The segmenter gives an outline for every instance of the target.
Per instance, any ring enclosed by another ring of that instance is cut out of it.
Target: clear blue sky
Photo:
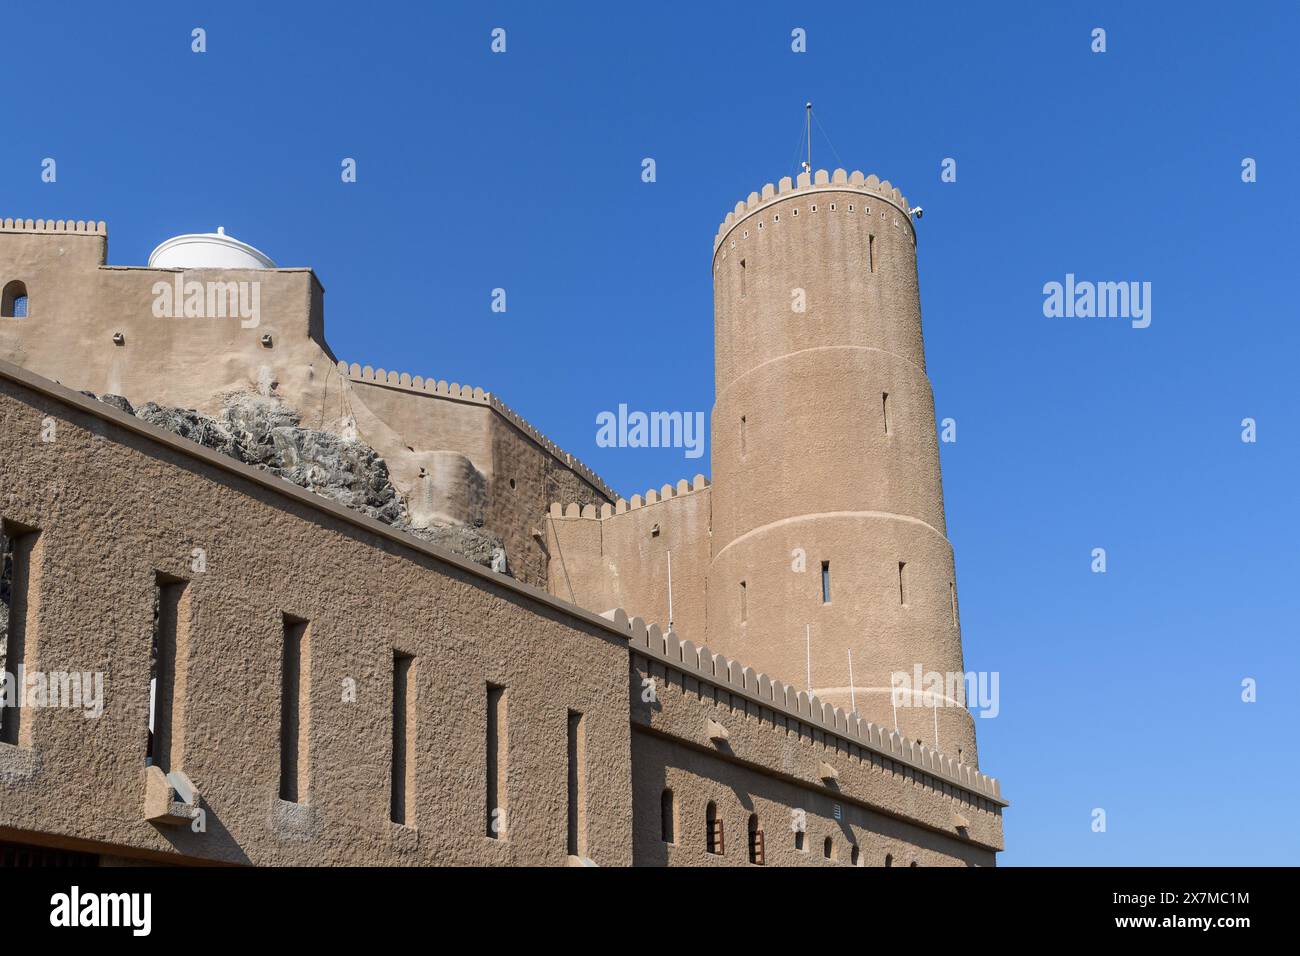
[[[708,468],[677,451],[597,449],[594,416],[625,401],[634,409],[709,410],[713,401],[710,248],[719,219],[750,191],[790,173],[807,98],[830,139],[814,138],[814,165],[877,172],[926,209],[918,246],[927,350],[938,415],[958,420],[958,442],[942,446],[947,512],[954,544],[968,668],[1001,672],[1001,716],[979,723],[981,762],[1010,796],[1003,864],[1298,863],[1300,833],[1291,821],[1300,779],[1294,694],[1300,609],[1296,365],[1297,81],[1295,4],[1021,3],[995,11],[973,4],[598,4],[64,3],[5,3],[0,64],[0,216],[106,219],[112,264],[140,264],[164,237],[223,226],[287,266],[313,266],[327,290],[327,337],[340,358],[491,388],[626,495]],[[1139,331],[1120,321],[1044,318],[1042,285],[1065,277],[1152,282],[1152,327]],[[489,31],[506,28],[508,53],[489,53]],[[489,311],[491,288],[507,288],[507,314]],[[340,183],[342,158],[358,160],[358,183]],[[1108,573],[1090,573],[1092,548],[1108,550]],[[42,158],[57,158],[58,183],[40,182]],[[1090,53],[1090,30],[1106,28],[1108,52]],[[192,28],[207,29],[208,53],[190,52]],[[792,28],[807,29],[808,53],[790,52]],[[1245,416],[1258,419],[1258,443],[1239,440]],[[1241,182],[1242,158],[1258,160],[1258,183]],[[1240,702],[1244,677],[1258,680],[1258,703]],[[939,181],[944,157],[958,160],[958,182]],[[1090,831],[1092,808],[1107,810],[1107,833]],[[656,158],[658,182],[640,182],[645,156]]]

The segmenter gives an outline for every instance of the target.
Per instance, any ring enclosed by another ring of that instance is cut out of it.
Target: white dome
[[[265,254],[253,247],[226,235],[223,227],[219,227],[215,233],[181,235],[168,239],[156,247],[149,256],[148,267],[164,269],[264,269],[275,268],[275,263]]]

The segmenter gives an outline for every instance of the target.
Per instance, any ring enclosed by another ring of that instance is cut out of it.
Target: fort
[[[102,717],[41,708],[0,708],[0,858],[30,862],[236,864],[993,866],[1002,847],[1002,787],[980,769],[971,711],[937,694],[920,706],[892,706],[892,673],[965,673],[953,555],[946,531],[933,403],[922,339],[913,209],[891,184],[857,172],[819,170],[765,186],[729,211],[714,237],[715,390],[710,471],[625,497],[482,386],[339,360],[325,340],[324,286],[309,268],[285,268],[221,230],[165,240],[142,267],[109,265],[103,222],[0,220],[0,550],[4,558],[0,667],[107,674]],[[160,319],[157,289],[239,289],[258,288],[258,323]]]

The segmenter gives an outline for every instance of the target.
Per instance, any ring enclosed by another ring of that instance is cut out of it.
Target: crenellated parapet
[[[679,640],[672,631],[665,633],[655,624],[648,625],[639,617],[629,618],[625,611],[618,608],[603,615],[627,636],[632,650],[712,684],[855,745],[908,766],[943,783],[960,788],[1000,806],[1006,806],[998,781],[972,766],[924,745],[909,741],[903,735],[824,702],[806,690],[773,679],[723,655],[712,653],[707,646]]]
[[[902,193],[888,181],[856,170],[850,173],[840,167],[829,173],[823,169],[811,174],[803,172],[795,179],[783,176],[777,184],[767,183],[760,192],[751,192],[746,200],[738,202],[719,227],[714,243],[715,255],[731,231],[771,204],[805,194],[813,194],[823,191],[856,192],[888,204],[894,208],[899,217],[898,223],[906,222],[915,241],[915,231],[911,221],[911,208]]]
[[[340,361],[338,367],[340,374],[356,381],[387,386],[425,394],[488,405],[492,402],[491,394],[483,389],[445,380],[441,380],[391,371]]]
[[[0,221],[0,232],[48,233],[75,234],[106,236],[106,225],[104,221],[25,219],[16,219],[6,218]]]
[[[591,504],[565,503],[553,502],[550,506],[550,516],[554,518],[572,518],[603,519],[633,511],[675,498],[682,497],[706,489],[710,482],[701,474],[696,474],[691,482],[681,478],[675,485],[665,484],[659,489],[650,489],[643,495],[635,495],[629,500],[619,497],[614,504],[602,504],[599,508]]]
[[[486,406],[518,429],[553,457],[580,476],[606,497],[612,499],[616,497],[614,491],[585,463],[559,447],[513,409],[492,393],[481,388],[442,379],[436,379],[340,361],[338,365],[339,374],[352,381],[377,385],[430,397]]]

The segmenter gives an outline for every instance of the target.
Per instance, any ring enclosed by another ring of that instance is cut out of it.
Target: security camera
[[[917,206],[912,209],[912,213],[918,221],[922,218],[923,212],[922,207]]]

